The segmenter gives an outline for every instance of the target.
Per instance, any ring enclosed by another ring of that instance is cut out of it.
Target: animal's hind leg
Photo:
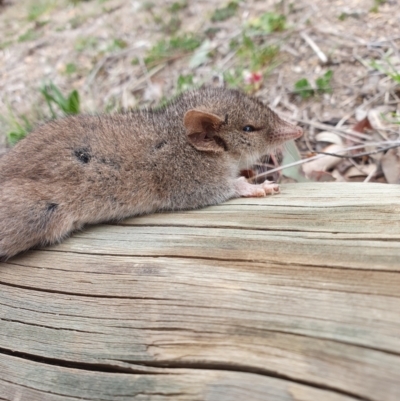
[[[12,180],[1,184],[0,191],[0,259],[5,260],[17,254],[34,246],[48,244],[57,242],[66,236],[76,228],[78,228],[73,216],[66,209],[66,203],[58,202],[50,186],[46,187],[41,182],[39,191],[35,188],[38,183],[28,180]]]

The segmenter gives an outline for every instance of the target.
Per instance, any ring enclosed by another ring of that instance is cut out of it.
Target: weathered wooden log
[[[281,195],[260,199],[237,199],[224,204],[195,211],[159,214],[129,219],[121,223],[90,227],[58,245],[28,252],[0,265],[0,401],[116,400],[269,400],[336,401],[353,400],[398,401],[400,397],[400,187],[390,184],[334,184],[292,184],[283,186]]]

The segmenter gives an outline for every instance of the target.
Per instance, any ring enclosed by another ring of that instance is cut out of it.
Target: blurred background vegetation
[[[297,143],[292,160],[308,157],[330,144],[357,145],[354,135],[349,137],[346,132],[364,119],[369,118],[360,135],[366,135],[365,129],[379,130],[368,139],[376,141],[398,138],[400,83],[400,13],[397,1],[383,0],[359,0],[319,2],[280,0],[235,0],[218,2],[206,0],[123,1],[119,0],[4,0],[0,2],[0,149],[14,144],[39,124],[50,119],[74,113],[111,113],[138,107],[161,106],[183,91],[206,85],[235,87],[259,97],[282,115],[305,128],[307,135]],[[325,132],[332,133],[319,141],[318,135]],[[377,161],[369,159],[362,162],[370,164]]]

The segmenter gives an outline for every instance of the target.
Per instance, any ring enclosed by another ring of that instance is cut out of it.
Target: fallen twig
[[[379,146],[388,145],[389,142],[391,145],[380,149],[375,151],[365,152],[354,155],[339,155],[338,153],[316,152],[314,153],[318,153],[317,155],[309,158],[300,160],[283,166],[278,167],[257,175],[249,179],[249,181],[255,181],[259,178],[261,178],[276,172],[295,166],[304,164],[323,157],[327,156],[331,156],[348,158],[352,159],[360,156],[369,155],[385,151],[392,148],[400,147],[400,141],[393,142],[389,141],[383,141],[385,142],[380,142],[366,143],[362,145],[358,145],[346,148],[340,151],[340,153],[344,153],[351,150],[355,150],[363,148],[367,146]]]
[[[327,131],[335,132],[336,133],[340,136],[351,139],[354,141],[358,141],[371,139],[370,138],[370,136],[357,132],[353,130],[347,130],[339,128],[326,124],[310,120],[306,120],[296,117],[287,117],[293,119],[304,124],[309,125],[322,130]],[[353,136],[355,138],[349,138],[349,135]]]
[[[317,151],[315,151],[315,153],[325,155],[333,156],[341,158],[345,158],[352,159],[358,157],[371,155],[386,151],[393,148],[400,147],[400,141],[399,143],[383,148],[373,151],[366,152],[360,153],[353,155],[341,155],[333,153]]]
[[[323,64],[325,64],[328,62],[328,58],[327,57],[313,40],[304,32],[300,32],[300,35],[305,41],[312,49],[317,55]]]

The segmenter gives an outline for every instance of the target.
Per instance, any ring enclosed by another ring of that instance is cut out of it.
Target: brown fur
[[[251,185],[238,177],[240,169],[247,168],[258,158],[286,140],[301,136],[301,130],[285,122],[258,100],[232,90],[207,88],[183,94],[168,106],[160,110],[137,111],[125,114],[92,116],[75,116],[51,122],[37,129],[0,159],[0,257],[4,259],[37,245],[57,242],[85,224],[118,219],[159,210],[191,209],[222,202],[230,198],[241,196],[264,196],[277,190],[276,185]],[[255,132],[244,132],[242,128],[248,125],[255,127]]]

